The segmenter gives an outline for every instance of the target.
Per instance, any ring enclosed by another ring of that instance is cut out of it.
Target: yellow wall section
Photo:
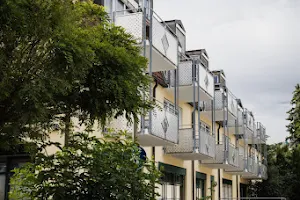
[[[240,194],[240,190],[239,185],[241,183],[247,184],[248,180],[238,177],[238,181],[235,175],[227,174],[221,168],[221,182],[218,182],[218,169],[214,169],[202,166],[198,161],[194,162],[195,171],[192,172],[192,160],[185,161],[164,153],[163,147],[155,147],[155,161],[156,163],[160,162],[172,165],[186,169],[185,186],[185,199],[189,200],[192,199],[192,182],[193,184],[192,175],[193,173],[196,180],[196,171],[203,173],[207,175],[206,186],[206,195],[210,196],[212,191],[208,188],[211,188],[211,176],[214,176],[215,181],[219,184],[214,189],[213,195],[213,199],[217,200],[219,195],[218,192],[219,185],[221,189],[221,196],[223,195],[222,186],[222,179],[224,178],[232,181],[232,190],[233,198],[237,198],[237,194]],[[192,117],[193,107],[185,102],[179,102],[179,106],[182,110],[182,125],[192,126]],[[162,103],[166,99],[174,103],[174,98],[166,89],[159,85],[157,86],[156,93],[156,100]],[[59,142],[63,143],[64,139],[59,132],[53,132],[50,136],[51,141]],[[200,115],[200,119],[212,128],[212,121],[203,115]],[[146,153],[149,158],[153,156],[153,151],[152,147],[144,147]],[[46,152],[52,154],[58,150],[54,147],[50,147]],[[100,129],[95,125],[94,129],[95,131],[94,135],[100,136]],[[85,127],[78,126],[78,120],[74,119],[73,121],[79,131]],[[224,131],[222,127],[220,129],[220,141],[224,140],[223,139],[223,135]],[[235,144],[235,137],[231,132],[230,137],[231,143]],[[214,129],[217,141],[217,133],[218,125],[216,123]],[[196,121],[198,118],[198,114],[196,114]],[[160,188],[156,191],[160,193]]]

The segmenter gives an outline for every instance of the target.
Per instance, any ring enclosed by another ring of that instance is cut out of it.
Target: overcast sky
[[[223,69],[226,75],[228,87],[237,97],[241,99],[245,107],[254,112],[256,121],[260,121],[267,127],[267,133],[270,137],[268,143],[280,142],[284,140],[287,135],[286,128],[287,121],[285,120],[287,116],[286,112],[290,107],[289,103],[292,97],[292,92],[296,83],[300,81],[300,0],[294,0],[178,0],[154,0],[154,9],[164,20],[181,19],[187,33],[187,49],[190,50],[202,48],[206,49],[210,58],[210,67],[212,70],[217,69]]]

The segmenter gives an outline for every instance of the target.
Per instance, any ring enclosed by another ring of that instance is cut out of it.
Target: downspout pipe
[[[220,169],[218,169],[218,196],[220,200],[221,198],[221,188],[220,184],[221,182]],[[221,126],[222,125],[218,124],[217,135],[218,141],[218,145],[220,142],[220,130]]]
[[[194,59],[192,60],[193,66],[192,64],[193,68],[192,72],[193,78],[193,110],[192,117],[193,139],[193,148],[195,148],[196,144],[196,116],[195,116],[197,111],[196,102],[196,80],[197,82],[196,75],[197,77],[196,70],[196,60]],[[193,159],[191,163],[192,165],[192,199],[194,200],[195,198],[195,168],[194,161]]]
[[[158,86],[158,82],[155,78],[155,84],[153,88],[153,100],[155,103],[156,99],[156,90]],[[154,155],[152,155],[155,163],[155,146],[153,146],[152,149],[152,154]]]
[[[155,84],[152,91],[153,96],[153,100],[155,104],[156,98],[156,90],[158,86],[158,82],[155,78]],[[155,146],[152,146],[152,154],[153,160],[155,163],[156,158],[155,160]],[[153,197],[155,197],[155,188],[153,191]]]

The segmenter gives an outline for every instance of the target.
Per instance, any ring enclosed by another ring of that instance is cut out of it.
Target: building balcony
[[[229,174],[240,175],[244,177],[245,177],[252,178],[250,177],[258,178],[258,166],[252,158],[245,155],[246,152],[245,152],[243,147],[239,147],[239,167],[235,169],[225,170],[225,172]]]
[[[247,140],[252,139],[253,132],[253,128],[249,128],[246,118],[244,114],[243,110],[238,109],[237,114],[237,118],[234,120],[229,120],[228,123],[228,129],[230,134],[235,134],[238,138],[249,139]]]
[[[245,149],[243,147],[239,147],[238,150],[239,154],[238,155],[238,166],[235,168],[233,168],[225,170],[226,173],[230,174],[239,175],[247,172],[247,157],[245,155]]]
[[[266,180],[268,177],[267,170],[267,166],[263,164],[260,164],[259,167],[259,175],[262,179]]]
[[[204,101],[211,101],[214,96],[214,83],[213,76],[201,63],[194,65],[192,60],[188,60],[186,61],[181,61],[177,70],[178,76],[178,82],[179,100],[186,102],[193,102],[195,97],[195,102]],[[169,90],[174,96],[174,88],[176,84],[176,77],[175,71],[171,71],[169,76],[170,84]],[[199,92],[200,99],[198,99],[198,94]]]
[[[149,69],[152,68],[152,72],[173,70],[177,68],[178,62],[178,40],[176,36],[169,30],[171,30],[152,9],[145,9],[148,11],[139,11],[135,10],[126,10],[114,12],[112,18],[115,25],[123,27],[126,31],[132,35],[143,48],[144,52],[142,54],[148,58],[149,64]]]
[[[267,139],[266,134],[266,129],[263,125],[262,123],[258,122],[257,125],[257,144],[266,144],[266,137]]]
[[[202,164],[205,166],[212,168],[219,168],[228,170],[233,171],[233,170],[237,170],[240,168],[239,163],[239,150],[233,145],[227,142],[227,145],[224,144],[226,143],[217,144],[216,147],[216,155],[215,159],[201,161],[201,165]]]
[[[195,128],[195,133],[193,133],[194,129],[191,124],[190,126],[183,126],[179,131],[179,141],[178,145],[173,146],[169,146],[165,148],[165,153],[184,160],[205,160],[214,159],[215,155],[215,136],[211,134],[209,130],[204,130],[198,131],[199,129],[197,124]]]
[[[250,144],[257,144],[257,132],[255,120],[253,114],[249,110],[245,109],[244,112],[244,117],[246,128],[247,133],[248,131],[247,143]]]
[[[252,157],[248,157],[247,163],[247,167],[248,173],[243,175],[242,174],[242,178],[249,179],[260,179],[259,172],[259,165],[257,161]]]
[[[140,145],[145,146],[162,146],[173,145],[178,143],[178,117],[177,112],[171,109],[167,108],[160,102],[156,101],[157,106],[149,112],[147,114],[145,117],[141,117],[140,123],[137,126],[137,133],[136,137]],[[106,127],[117,131],[120,130],[126,130],[129,134],[133,134],[134,130],[134,123],[129,123],[125,116],[121,116],[109,122]]]
[[[164,146],[173,145],[178,143],[178,116],[177,112],[173,109],[166,107],[161,103],[157,101],[156,104],[160,107],[156,107],[152,110],[144,117],[142,117],[141,122],[141,127],[138,131],[137,136],[138,142],[143,146]]]
[[[233,121],[236,120],[237,114],[237,107],[238,107],[236,99],[233,94],[229,91],[226,92],[223,88],[216,88],[214,93],[215,101],[214,108],[215,106],[214,114],[215,112],[215,121],[222,121],[226,120],[227,116],[229,121]],[[202,109],[202,113],[208,117],[211,118],[212,112],[212,102],[202,102],[201,105]]]

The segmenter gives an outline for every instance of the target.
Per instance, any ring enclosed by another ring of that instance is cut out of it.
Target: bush
[[[149,160],[142,160],[140,157],[139,145],[126,136],[126,132],[119,132],[117,136],[109,136],[99,139],[95,137],[90,137],[84,133],[78,133],[73,136],[69,147],[64,147],[59,151],[53,155],[47,156],[42,153],[38,153],[34,162],[16,170],[11,182],[11,188],[10,197],[13,199],[29,199],[80,200],[100,200],[108,199],[145,200],[156,199],[155,186],[159,181],[160,173],[153,162]]]

